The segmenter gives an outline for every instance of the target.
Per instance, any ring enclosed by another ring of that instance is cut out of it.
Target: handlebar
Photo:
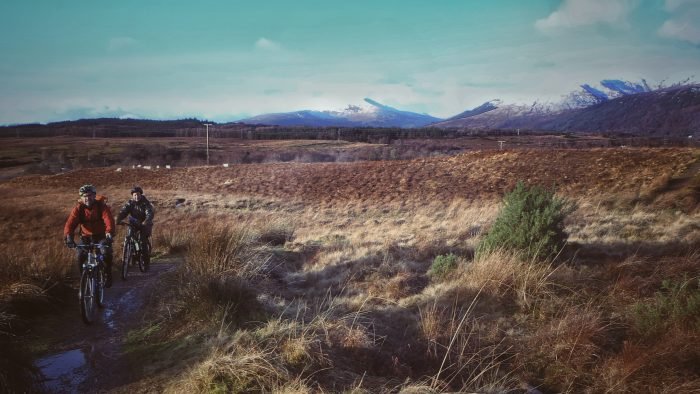
[[[133,227],[137,228],[140,227],[144,227],[144,224],[138,223],[134,223],[122,221],[121,222],[117,222],[117,225],[121,225]]]
[[[95,248],[111,248],[111,245],[103,243],[91,243],[89,244],[83,244],[67,245],[68,248],[91,250]]]

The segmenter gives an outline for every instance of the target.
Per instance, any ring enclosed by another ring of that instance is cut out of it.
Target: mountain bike
[[[147,272],[149,268],[149,260],[151,247],[149,239],[142,243],[138,241],[141,239],[141,226],[135,223],[121,222],[117,224],[128,226],[127,233],[124,240],[121,276],[123,280],[127,280],[129,267],[138,264],[140,272]]]
[[[105,271],[104,257],[100,250],[101,247],[107,248],[111,246],[97,243],[75,245],[75,248],[87,250],[87,257],[86,261],[82,266],[82,272],[80,281],[79,296],[79,300],[82,318],[85,324],[91,324],[94,320],[95,316],[96,306],[102,309],[105,305],[104,301],[105,277]]]

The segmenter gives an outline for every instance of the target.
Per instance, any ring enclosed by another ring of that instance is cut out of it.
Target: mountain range
[[[505,104],[501,99],[495,99],[446,119],[440,119],[429,115],[399,110],[367,98],[362,105],[350,105],[341,111],[321,111],[307,110],[283,113],[265,114],[240,120],[244,123],[270,125],[323,127],[327,126],[348,127],[394,127],[407,128],[426,127],[449,128],[504,129],[525,129],[570,132],[602,132],[635,133],[642,135],[679,135],[700,133],[700,84],[690,84],[684,83],[652,89],[643,79],[640,83],[612,79],[601,81],[602,89],[583,83],[580,91],[573,92],[557,103],[535,101],[531,104]]]
[[[630,134],[641,136],[686,137],[700,138],[700,84],[683,82],[671,86],[650,88],[645,81],[638,83],[616,80],[603,80],[600,87],[583,84],[580,91],[573,92],[557,103],[536,101],[529,105],[504,103],[501,99],[490,100],[474,108],[445,119],[393,108],[368,98],[361,105],[350,105],[339,111],[323,111],[307,110],[284,113],[264,114],[230,123],[216,124],[215,134],[241,136],[250,130],[271,130],[293,126],[332,129],[336,127],[432,128],[464,131],[469,130],[517,130]],[[0,136],[51,136],[83,132],[101,136],[105,135],[134,136],[157,135],[188,136],[201,134],[204,121],[193,119],[155,121],[142,119],[112,117],[40,124],[31,124],[0,127]]]
[[[600,101],[587,106],[547,105],[536,103],[530,106],[522,105],[494,105],[492,101],[486,106],[490,110],[467,113],[431,125],[432,127],[447,128],[516,129],[525,129],[570,132],[596,132],[629,133],[648,136],[679,136],[700,134],[700,84],[694,84],[626,94]]]

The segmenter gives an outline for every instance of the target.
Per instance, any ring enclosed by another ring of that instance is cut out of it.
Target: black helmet
[[[139,186],[135,186],[131,189],[130,194],[132,194],[138,192],[138,193],[143,194],[143,189]]]
[[[96,187],[90,184],[85,184],[79,188],[79,195],[82,196],[88,193],[91,193],[96,194]]]

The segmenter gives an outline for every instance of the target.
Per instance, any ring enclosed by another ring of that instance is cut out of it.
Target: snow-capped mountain
[[[333,126],[346,127],[353,126],[376,127],[395,127],[408,128],[421,127],[443,120],[429,115],[399,110],[379,103],[366,97],[361,105],[350,105],[342,110],[334,111],[322,111],[306,110],[284,113],[263,114],[239,121],[250,124],[260,124],[290,126]]]
[[[530,127],[551,117],[566,110],[559,104],[535,102],[529,105],[517,104],[505,104],[500,100],[491,100],[477,107],[450,118],[444,121],[433,124],[432,126],[445,128],[456,127],[483,128],[496,129],[501,128],[505,129]]]
[[[521,129],[560,131],[613,132],[631,133],[639,135],[688,135],[700,132],[700,84],[678,85],[664,88],[650,89],[646,83],[638,84],[614,80],[606,80],[601,82],[605,89],[594,88],[589,85],[582,85],[583,91],[570,94],[558,103],[544,103],[536,102],[530,105],[504,104],[499,100],[492,100],[472,110],[467,111],[431,126],[443,128]]]

